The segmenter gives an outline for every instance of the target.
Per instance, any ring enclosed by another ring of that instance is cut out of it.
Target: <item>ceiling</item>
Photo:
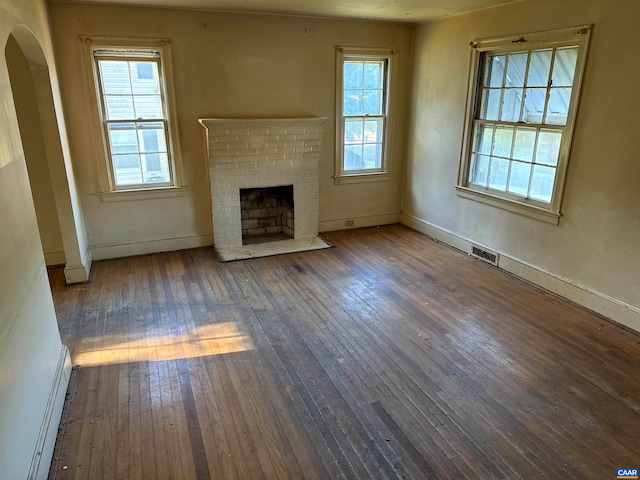
[[[523,0],[267,0],[105,0],[72,0],[73,3],[151,6],[237,12],[267,13],[330,17],[357,18],[411,22],[420,22],[500,5],[517,2]],[[66,0],[49,0],[62,2]]]

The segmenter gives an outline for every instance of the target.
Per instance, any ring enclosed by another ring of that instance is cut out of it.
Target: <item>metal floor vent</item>
[[[472,245],[471,256],[478,258],[482,260],[495,266],[497,266],[498,262],[498,253],[496,252],[490,251],[476,245]]]

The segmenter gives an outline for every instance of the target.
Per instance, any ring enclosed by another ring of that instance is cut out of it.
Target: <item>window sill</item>
[[[456,192],[459,197],[465,198],[489,205],[526,216],[558,226],[560,213],[548,210],[535,206],[522,203],[487,193],[474,190],[470,188],[456,185]]]
[[[336,185],[344,184],[359,183],[364,183],[381,181],[385,181],[389,180],[391,176],[390,172],[376,172],[374,173],[368,173],[346,174],[338,175],[334,176],[334,181]]]
[[[100,196],[103,203],[107,203],[123,201],[144,200],[162,198],[178,197],[186,195],[186,187],[183,186],[179,187],[174,186],[170,187],[163,187],[132,190],[121,190],[99,193]]]

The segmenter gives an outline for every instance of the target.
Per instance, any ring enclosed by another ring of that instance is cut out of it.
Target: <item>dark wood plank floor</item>
[[[75,364],[50,476],[54,479],[256,479],[514,478],[614,479],[616,467],[637,467],[640,460],[640,337],[568,302],[401,226],[326,233],[334,249],[221,264],[210,248],[95,262],[90,284],[65,287],[61,269],[50,272],[60,331]]]

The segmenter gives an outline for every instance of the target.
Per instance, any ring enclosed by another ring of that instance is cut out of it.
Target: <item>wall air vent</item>
[[[471,256],[478,258],[487,263],[497,266],[498,264],[498,253],[488,250],[483,247],[472,245]]]

